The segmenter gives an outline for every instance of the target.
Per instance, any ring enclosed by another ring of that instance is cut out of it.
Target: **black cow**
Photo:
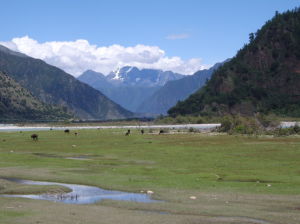
[[[130,135],[130,131],[129,128],[125,134],[125,136],[129,136]]]
[[[31,137],[32,140],[37,141],[38,139],[38,135],[36,134],[32,134]]]

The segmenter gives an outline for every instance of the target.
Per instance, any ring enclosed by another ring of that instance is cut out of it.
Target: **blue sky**
[[[78,39],[88,40],[89,44],[99,47],[117,44],[126,48],[140,44],[147,46],[155,46],[164,51],[164,57],[179,57],[184,61],[194,58],[201,58],[202,65],[211,65],[235,55],[236,51],[248,42],[248,33],[254,32],[273,16],[276,10],[282,12],[300,5],[300,0],[168,0],[49,0],[0,0],[1,4],[0,24],[2,29],[0,41],[9,43],[13,38],[26,36],[40,43],[58,41],[74,41]],[[21,51],[20,47],[13,49]]]

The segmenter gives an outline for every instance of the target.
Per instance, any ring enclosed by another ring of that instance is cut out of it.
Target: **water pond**
[[[45,194],[37,195],[33,194],[27,195],[0,195],[3,197],[18,197],[34,199],[43,200],[66,203],[67,204],[90,204],[95,203],[104,199],[117,200],[128,201],[148,203],[159,202],[161,201],[151,199],[149,194],[136,193],[132,193],[119,191],[107,190],[92,186],[73,184],[69,184],[53,182],[37,181],[26,180],[14,179],[8,179],[21,184],[36,185],[57,185],[64,186],[71,189],[72,191],[68,193],[58,194]]]

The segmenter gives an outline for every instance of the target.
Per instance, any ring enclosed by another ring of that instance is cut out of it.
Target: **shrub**
[[[197,129],[196,129],[192,127],[191,127],[187,130],[192,133],[194,132],[198,132]]]
[[[300,134],[300,127],[297,125],[295,125],[295,126],[287,128],[277,128],[272,131],[269,132],[269,134],[273,134],[277,136],[286,136],[291,135]]]
[[[159,132],[164,133],[170,133],[170,129],[166,128],[164,128],[159,130],[161,131]]]
[[[249,127],[245,126],[247,125],[241,124],[237,126],[234,128],[234,133],[245,134],[249,134],[250,130],[249,132]]]
[[[200,116],[199,118],[197,118],[196,122],[197,124],[201,124],[205,122],[203,120]]]
[[[233,125],[231,120],[227,118],[225,118],[221,123],[221,125],[219,129],[220,132],[227,132],[231,130],[232,129],[232,125]]]
[[[271,115],[268,116],[263,114],[258,114],[256,117],[259,122],[264,128],[271,127],[276,127],[280,124],[279,123],[276,117]]]
[[[300,127],[297,123],[293,128],[293,129],[295,133],[296,134],[300,134]]]
[[[261,130],[260,126],[257,121],[253,118],[242,117],[240,116],[236,116],[228,117],[228,116],[223,118],[220,128],[217,130],[220,132],[226,132],[230,134],[256,134],[260,132]]]

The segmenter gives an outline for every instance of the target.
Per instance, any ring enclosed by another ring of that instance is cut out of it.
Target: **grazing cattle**
[[[38,135],[36,134],[32,134],[31,137],[32,140],[37,141],[38,139]]]
[[[125,136],[129,136],[130,132],[130,130],[127,130],[127,133],[126,131]]]
[[[76,136],[79,134],[76,132],[73,134]]]
[[[141,132],[142,136],[144,134],[144,130],[142,128]]]
[[[70,130],[69,129],[65,129],[64,132],[65,133],[69,134],[70,132]]]

